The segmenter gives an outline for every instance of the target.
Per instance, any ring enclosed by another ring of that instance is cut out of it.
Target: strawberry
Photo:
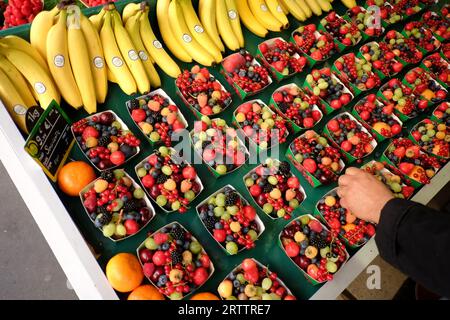
[[[399,164],[399,168],[401,172],[407,175],[409,175],[412,171],[414,168],[414,164],[405,162],[403,162]]]

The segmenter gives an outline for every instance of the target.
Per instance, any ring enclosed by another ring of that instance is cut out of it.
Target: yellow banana
[[[246,27],[246,28],[254,34],[258,36],[263,38],[267,36],[268,32],[268,30],[261,24],[257,21],[250,9],[248,5],[247,0],[237,0],[236,3],[241,21]]]
[[[357,4],[355,0],[341,0],[341,1],[346,7],[350,9],[356,6],[357,6]]]
[[[37,49],[30,44],[30,43],[23,39],[17,36],[11,35],[5,37],[0,39],[0,43],[2,43],[8,46],[25,52],[31,56],[36,62],[40,64],[42,68],[46,70],[49,75],[51,75],[50,74],[46,61],[37,50]]]
[[[171,0],[174,1],[178,1],[183,16],[187,26],[190,32],[193,36],[196,41],[208,52],[214,57],[216,63],[220,63],[223,58],[220,49],[216,45],[214,41],[209,36],[204,27],[200,21],[193,7],[191,0]]]
[[[225,0],[226,5],[231,26],[235,35],[237,38],[239,42],[240,47],[242,48],[245,46],[245,42],[242,30],[240,18],[238,10],[235,2],[240,0]]]
[[[197,40],[193,37],[188,28],[184,19],[182,11],[177,1],[172,1],[169,6],[168,16],[171,27],[175,37],[181,41],[182,41],[183,46],[192,58],[199,63],[206,66],[211,66],[215,61],[214,57],[199,44]]]
[[[100,32],[102,26],[106,11],[103,7],[98,14],[90,16],[89,19],[92,23],[97,31],[98,32]]]
[[[168,10],[171,0],[158,0],[156,8],[157,18],[160,32],[164,43],[173,55],[180,60],[184,62],[192,62],[192,58],[184,48],[181,43],[175,37],[169,22],[168,15]]]
[[[285,5],[283,1],[284,0],[279,0],[280,7],[281,7],[283,11],[286,16],[290,14],[290,12],[286,6]]]
[[[24,132],[28,134],[28,131],[26,125],[26,113],[28,108],[23,100],[21,96],[5,73],[0,68],[0,99],[4,103],[6,108],[8,112],[20,129]]]
[[[142,41],[140,34],[140,29],[139,20],[143,12],[141,11],[135,15],[130,17],[127,21],[125,26],[127,30],[143,64],[148,77],[150,81],[151,86],[156,88],[161,86],[161,81],[159,76],[154,66],[150,60],[149,55]]]
[[[47,36],[50,29],[54,23],[54,17],[58,14],[59,10],[58,5],[50,11],[43,11],[38,14],[34,19],[31,25],[30,32],[30,42],[33,47],[35,47],[42,57],[46,60],[47,54],[46,56],[47,44]]]
[[[139,19],[140,27],[140,32],[141,38],[148,52],[152,57],[156,64],[168,75],[173,78],[177,78],[181,74],[181,70],[177,64],[167,53],[164,49],[160,41],[156,37],[153,31],[149,22],[148,13],[148,9],[146,9]],[[176,41],[175,37],[173,37],[173,41]],[[167,15],[166,18],[168,20]]]
[[[24,102],[27,107],[31,107],[37,105],[36,101],[30,89],[29,88],[25,79],[19,71],[2,55],[0,55],[0,69],[7,75],[11,82],[14,86]]]
[[[321,7],[319,5],[316,1],[317,0],[305,0],[307,4],[312,11],[315,15],[320,16],[322,13]]]
[[[112,26],[112,19],[111,12],[107,10],[104,20],[103,25],[101,29],[100,36],[104,52],[106,62],[111,73],[114,77],[116,82],[124,92],[128,95],[132,95],[136,93],[137,89],[136,83],[130,71],[125,63],[117,44]]]
[[[53,80],[41,66],[29,55],[23,51],[8,47],[0,44],[2,53],[19,71],[32,86],[37,95],[40,105],[45,110],[54,99],[59,105],[60,101],[60,95]]]
[[[277,32],[281,31],[282,27],[282,23],[275,18],[270,12],[264,0],[248,0],[249,7],[257,20],[267,29],[271,31]]]
[[[325,12],[330,12],[328,11],[332,10],[332,7],[329,1],[330,0],[316,0],[317,4],[320,6],[321,10]]]
[[[284,1],[286,4],[291,1],[295,1],[298,5],[303,11],[306,15],[307,18],[309,18],[311,17],[313,13],[311,9],[304,0],[284,0]]]
[[[118,81],[116,77],[115,76],[107,66],[106,70],[107,68],[107,73],[108,81],[110,81],[110,82],[118,84]]]
[[[116,39],[118,45],[123,57],[133,76],[136,81],[137,87],[140,93],[143,94],[150,92],[150,81],[148,77],[138,53],[130,37],[121,20],[120,15],[117,10],[112,11],[113,19],[113,24],[114,32]]]
[[[234,33],[229,16],[228,17],[228,12],[225,0],[216,0],[216,18],[218,30],[221,37],[225,44],[230,50],[235,51],[239,49],[240,47],[239,39],[237,37]]]
[[[267,8],[268,6],[269,10],[275,18],[283,24],[283,28],[287,28],[289,25],[289,21],[280,4],[279,0],[266,0]]]
[[[74,77],[71,66],[68,48],[67,29],[66,30],[67,10],[61,10],[59,17],[59,21],[49,30],[47,40],[47,60],[49,68],[54,80],[60,91],[62,96],[67,103],[76,109],[80,108],[83,104],[82,98]]]
[[[72,5],[68,7],[69,16],[68,19],[68,29],[67,36],[69,57],[72,67],[75,80],[80,92],[84,109],[90,114],[96,113],[97,109],[97,105],[95,87],[91,66],[88,48],[81,27],[80,18],[76,12],[80,12],[79,7]]]
[[[86,39],[86,43],[89,55],[89,59],[95,87],[96,98],[98,103],[103,103],[105,102],[108,90],[107,75],[106,68],[103,51],[99,35],[91,21],[82,14],[80,17],[81,21],[81,29],[83,33],[84,38]]]
[[[300,21],[304,21],[308,18],[302,7],[294,0],[282,0],[287,8],[294,18]]]
[[[220,38],[219,32],[217,28],[216,17],[216,0],[199,0],[199,6],[198,10],[200,19],[208,34],[215,43],[218,48],[223,52],[225,52],[225,47],[223,43]],[[171,0],[163,0],[169,2]]]
[[[122,12],[122,20],[124,25],[125,25],[129,18],[137,14],[141,9],[141,3],[128,3],[124,8]]]

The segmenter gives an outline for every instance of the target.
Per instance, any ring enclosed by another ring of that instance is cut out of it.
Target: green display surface
[[[98,261],[103,270],[109,258],[120,252],[136,253],[136,248],[145,240],[147,233],[152,232],[173,221],[178,221],[195,235],[205,248],[216,268],[215,275],[199,290],[217,293],[217,286],[235,266],[239,264],[244,258],[253,257],[277,273],[280,277],[299,299],[309,299],[320,287],[309,283],[298,268],[287,256],[279,245],[278,236],[281,231],[289,222],[283,219],[272,220],[258,208],[258,213],[267,228],[256,244],[256,248],[244,251],[235,256],[228,256],[203,226],[195,210],[195,206],[224,185],[231,184],[252,204],[256,206],[243,183],[242,177],[257,165],[246,164],[227,176],[216,179],[204,164],[195,166],[204,185],[205,189],[191,205],[191,209],[185,214],[165,214],[154,204],[157,215],[143,231],[128,239],[115,243],[104,237],[87,215],[79,198],[70,198],[63,194],[54,183],[54,187],[72,218],[85,238],[101,255]],[[131,98],[122,92],[116,84],[110,84],[109,93],[106,104],[99,106],[99,111],[112,110],[117,113],[135,134],[142,140],[141,153],[126,164],[125,169],[137,182],[138,180],[133,168],[146,157],[152,153],[153,149],[134,123],[126,109],[125,102]],[[294,217],[307,213],[312,214],[318,200],[337,184],[322,186],[314,189],[292,165],[292,172],[298,176],[307,195],[306,199],[295,213]],[[189,130],[192,130],[195,117],[176,93],[174,80],[158,69],[162,82],[162,87],[181,109],[189,124]],[[246,100],[259,99],[269,104],[271,95],[278,87],[293,82],[302,87],[306,74],[312,69],[308,68],[300,74],[279,83],[275,81],[263,92]],[[232,88],[218,71],[218,67],[208,68],[214,76],[223,83],[228,90],[233,93],[233,104],[220,117],[225,119],[231,126],[232,113],[242,102]],[[264,40],[255,36],[243,27],[246,41],[246,49],[255,55],[257,50],[257,45]],[[0,32],[0,36],[15,34],[28,40],[29,24],[20,27]],[[288,41],[292,31],[301,25],[290,16],[291,28],[280,33],[270,33],[266,39],[280,36]],[[374,159],[378,159],[389,143],[389,139],[379,144],[370,157],[364,159],[364,163]],[[74,122],[88,115],[83,111],[76,111],[63,103],[64,109]],[[406,123],[404,129],[405,136],[416,122],[430,116],[433,108],[429,108],[426,113]],[[155,13],[156,0],[152,0],[150,19],[155,32],[160,40]],[[290,134],[288,141],[280,147],[280,160],[286,160],[284,155],[287,147],[299,134]],[[79,147],[75,146],[69,159],[87,161]],[[323,118],[313,129],[318,132],[322,132],[323,127],[337,112]],[[337,0],[333,2],[333,7],[339,14],[344,15],[346,8]],[[366,95],[360,95],[341,111],[351,111],[355,103]],[[326,62],[315,66],[317,68],[330,65],[342,53],[334,56]],[[318,25],[320,17],[314,17],[307,20],[304,24],[314,23]],[[135,1],[121,1],[116,4],[120,12],[126,3]],[[98,12],[99,8],[83,10],[88,15]],[[401,30],[406,22],[387,28]],[[364,42],[350,49],[356,53]],[[189,68],[193,65],[180,63],[181,68]],[[402,79],[405,71],[411,69],[410,65],[397,78]],[[421,12],[409,19],[419,19]],[[380,41],[381,37],[367,40]],[[353,166],[360,166],[363,164],[354,163]],[[356,251],[348,250],[351,255]],[[375,89],[367,93],[376,93]],[[444,1],[435,6],[440,7]],[[362,5],[362,1],[357,2]]]

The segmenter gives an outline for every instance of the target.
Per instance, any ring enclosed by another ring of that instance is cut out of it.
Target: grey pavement
[[[1,208],[0,215],[0,300],[14,299],[37,300],[60,300],[77,299],[75,292],[67,287],[67,279],[43,236],[1,162],[0,163],[0,204]]]

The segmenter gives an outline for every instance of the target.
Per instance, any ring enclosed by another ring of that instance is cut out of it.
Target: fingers
[[[346,171],[346,175],[354,176],[355,175],[360,174],[362,170],[354,167],[349,167]]]
[[[352,179],[352,176],[347,175],[343,175],[339,177],[338,182],[339,186],[348,186],[350,183]]]
[[[345,209],[348,209],[348,204],[345,197],[343,198],[341,198],[340,201],[340,206]]]
[[[339,198],[343,199],[341,198],[345,198],[346,193],[347,194],[346,190],[347,192],[347,188],[343,187],[341,187],[341,186],[337,188],[337,196],[338,194]]]

